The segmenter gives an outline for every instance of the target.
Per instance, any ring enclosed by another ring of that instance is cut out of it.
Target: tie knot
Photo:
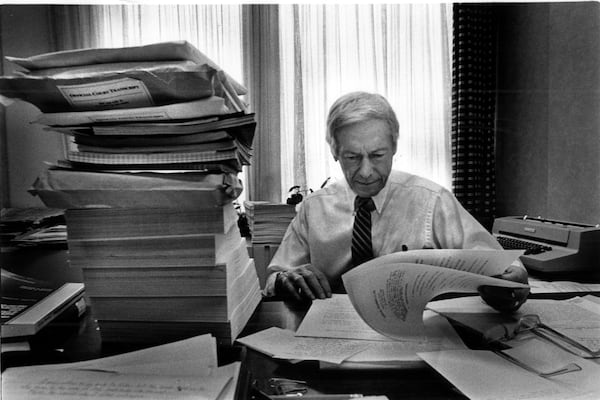
[[[375,209],[375,205],[373,199],[370,197],[361,197],[357,196],[355,199],[355,210],[364,209],[370,212],[371,212]]]

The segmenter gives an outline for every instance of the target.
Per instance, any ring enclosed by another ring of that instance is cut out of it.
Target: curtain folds
[[[286,189],[294,185],[316,189],[330,176],[341,177],[341,172],[324,140],[327,110],[335,99],[347,92],[361,90],[381,93],[388,98],[397,113],[400,124],[400,136],[398,152],[394,162],[396,168],[428,177],[450,189],[450,132],[451,112],[450,108],[451,88],[451,9],[448,5],[430,4],[407,4],[387,5],[375,4],[345,5],[280,5],[282,115],[281,143],[283,155],[281,160],[282,188]]]
[[[252,111],[256,112],[257,128],[253,144],[254,152],[251,168],[249,168],[248,191],[249,199],[281,202],[281,158],[286,156],[281,154],[280,115],[280,78],[278,20],[278,7],[273,5],[244,5],[243,9],[244,33],[243,48],[245,71],[244,81],[249,90],[248,99]]]

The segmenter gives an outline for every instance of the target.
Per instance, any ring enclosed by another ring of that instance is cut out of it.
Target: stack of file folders
[[[164,179],[168,176],[177,183],[181,181],[179,175],[166,175],[166,171],[186,171],[187,180],[201,180],[206,174],[235,175],[251,162],[253,137],[256,125],[255,119],[240,96],[246,93],[246,89],[226,74],[224,70],[187,42],[181,41],[126,48],[86,49],[43,54],[25,58],[6,58],[25,70],[18,74],[0,77],[0,97],[21,99],[38,107],[41,112],[35,123],[44,125],[46,130],[65,134],[70,143],[65,159],[57,160],[34,185],[33,191],[49,206],[85,206],[89,204],[122,205],[124,194],[115,192],[125,188],[135,190],[137,182],[124,181],[144,171],[144,177]],[[128,193],[128,201],[143,200],[144,193]],[[87,175],[65,174],[65,170],[89,173]],[[121,182],[111,187],[105,183],[110,172],[110,182]],[[98,193],[95,188],[114,191]],[[116,196],[114,202],[108,194]]]
[[[100,326],[103,341],[159,342],[204,333],[211,333],[225,342],[233,341],[261,299],[256,272],[237,228],[237,214],[232,203],[241,194],[242,184],[238,176],[244,165],[250,165],[256,121],[241,97],[247,90],[206,56],[186,41],[177,41],[135,47],[73,50],[38,55],[27,58],[6,58],[25,70],[16,75],[0,77],[0,97],[20,99],[36,106],[41,112],[35,123],[44,125],[45,130],[65,135],[70,140],[65,159],[56,160],[35,181],[30,191],[49,207],[66,209],[68,246],[71,265],[82,269],[92,311]]]

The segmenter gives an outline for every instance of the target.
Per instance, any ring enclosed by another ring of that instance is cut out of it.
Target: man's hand
[[[525,302],[529,293],[529,289],[513,289],[491,286],[480,286],[479,292],[484,301],[489,305],[499,311],[504,312],[514,312]],[[509,266],[502,275],[496,276],[497,278],[528,284],[528,274],[524,267],[512,264],[514,265]]]
[[[290,297],[298,301],[320,299],[331,297],[331,289],[327,277],[321,271],[309,264],[305,264],[291,269],[287,271],[278,272],[276,277],[275,286],[275,294],[279,296]]]

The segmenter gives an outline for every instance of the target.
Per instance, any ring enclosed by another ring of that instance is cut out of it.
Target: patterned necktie
[[[355,200],[355,215],[352,239],[352,262],[354,267],[365,262],[373,258],[372,242],[371,235],[371,212],[376,209],[372,198],[362,198],[357,196]]]

